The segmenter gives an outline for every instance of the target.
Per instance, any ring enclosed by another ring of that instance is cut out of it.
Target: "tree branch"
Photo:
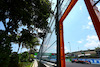
[[[4,21],[2,21],[5,28],[5,30],[7,30],[6,26],[6,22]]]

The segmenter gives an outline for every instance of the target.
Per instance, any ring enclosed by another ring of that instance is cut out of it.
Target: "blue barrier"
[[[91,62],[91,64],[100,64],[100,58],[98,59],[77,59],[79,60]],[[74,60],[73,58],[72,60]]]
[[[91,64],[100,64],[100,58],[98,59],[80,59],[82,58],[78,59],[79,60],[91,62]],[[56,59],[50,59],[50,61],[52,61],[56,62]],[[66,61],[69,62],[67,60],[69,60],[68,58]],[[71,59],[73,60],[77,59],[75,58],[76,59]]]

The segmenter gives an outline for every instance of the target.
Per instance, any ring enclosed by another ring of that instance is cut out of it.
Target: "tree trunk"
[[[18,54],[20,47],[21,44],[19,42],[19,46],[17,52]]]
[[[6,22],[4,21],[2,21],[3,24],[5,28],[5,30],[7,30],[6,26]]]
[[[19,51],[20,47],[18,47],[17,54]]]

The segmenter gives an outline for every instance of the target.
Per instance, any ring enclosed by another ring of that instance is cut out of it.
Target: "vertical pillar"
[[[45,37],[43,37],[43,40],[41,46],[40,45],[39,56],[38,57],[41,63],[43,51],[43,45]]]
[[[65,62],[65,58],[64,47],[64,43],[63,30],[63,23],[59,22],[59,27],[60,27],[59,31],[60,35],[60,55],[61,67],[66,67],[65,63],[66,64]]]
[[[56,29],[57,41],[57,67],[61,67],[60,54],[60,40],[59,27],[59,4],[60,0],[57,0],[57,8],[56,21]]]
[[[57,15],[56,19],[57,17],[56,22],[56,26],[57,32],[56,30],[57,34],[57,67],[66,67],[65,64],[65,57],[64,48],[64,44],[63,31],[63,22],[60,22],[61,17],[60,19],[59,17],[61,16],[59,16],[61,8],[60,4],[60,0],[57,0]]]

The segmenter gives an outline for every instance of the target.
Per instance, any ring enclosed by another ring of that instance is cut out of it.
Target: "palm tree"
[[[23,34],[19,39],[18,41],[19,47],[17,52],[19,52],[19,49],[22,44],[22,48],[33,49],[35,49],[36,46],[39,45],[39,40],[36,36],[36,34],[29,34],[31,33],[27,30],[25,30],[22,32]]]

